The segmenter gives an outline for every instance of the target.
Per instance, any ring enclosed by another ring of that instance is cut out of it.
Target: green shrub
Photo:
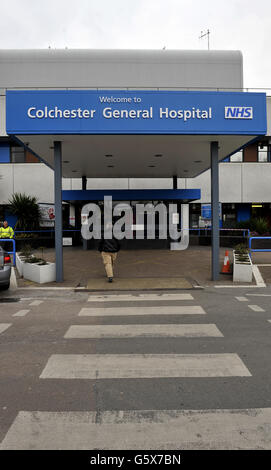
[[[248,254],[249,252],[249,250],[246,244],[242,243],[241,243],[237,245],[236,245],[234,249],[235,249],[235,253],[239,255],[239,254],[241,255]]]
[[[20,230],[28,231],[29,230],[35,230],[39,229],[40,210],[37,201],[36,197],[29,196],[23,193],[14,193],[8,202],[10,212],[17,217],[17,221],[15,225],[15,229]]]

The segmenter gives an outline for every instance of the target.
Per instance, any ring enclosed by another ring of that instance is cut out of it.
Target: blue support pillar
[[[86,176],[82,176],[82,189],[84,192],[87,188],[87,178]],[[88,249],[88,245],[87,240],[83,238],[83,250],[87,250]]]
[[[60,141],[54,141],[54,169],[55,167],[54,176],[55,204],[55,245],[56,267],[56,282],[63,282],[63,254],[62,231],[63,226],[62,219],[62,146]]]
[[[211,192],[212,214],[212,280],[215,281],[219,279],[219,270],[220,272],[219,263],[219,176],[218,153],[218,142],[211,142]]]

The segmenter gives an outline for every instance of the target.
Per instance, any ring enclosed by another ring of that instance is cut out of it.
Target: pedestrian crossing
[[[113,339],[121,342],[126,339],[146,341],[157,338],[170,341],[176,337],[181,342],[190,338],[194,346],[199,339],[213,338],[217,341],[223,341],[223,332],[213,323],[198,323],[197,319],[208,318],[208,313],[201,305],[191,305],[195,298],[190,294],[145,294],[136,295],[90,295],[86,304],[93,303],[90,307],[83,306],[77,313],[78,324],[71,324],[63,335],[69,346],[75,352],[62,354],[56,353],[51,355],[41,371],[39,380],[50,385],[50,381],[76,381],[79,388],[82,380],[90,380],[94,381],[111,380],[121,381],[134,380],[133,394],[137,395],[137,387],[141,380],[187,379],[193,380],[216,379],[212,384],[215,388],[218,379],[233,378],[245,378],[249,381],[253,375],[241,358],[233,351],[180,354],[174,353],[139,353],[137,348],[130,348],[129,352],[99,354],[95,353],[81,353],[82,340],[101,340],[109,341]],[[0,449],[89,449],[236,449],[251,449],[256,441],[261,443],[262,449],[270,449],[271,445],[266,431],[270,425],[271,409],[239,410],[223,409],[211,410],[164,410],[158,409],[116,410],[113,403],[113,410],[95,411],[52,410],[44,411],[20,411],[0,445]],[[163,323],[156,323],[155,315],[159,315],[159,320]],[[128,323],[132,317],[134,322],[138,316],[137,323]],[[121,324],[114,324],[114,316],[118,322],[121,319]],[[193,318],[197,318],[194,322],[185,323]],[[117,300],[121,305],[112,306]],[[179,305],[171,305],[171,300]],[[142,318],[148,323],[142,324]],[[172,320],[179,320],[172,324]],[[155,408],[155,394],[153,400]]]
[[[142,316],[151,315],[197,315],[206,313],[201,306],[181,306],[157,307],[159,306],[154,307],[148,306],[150,307],[102,307],[82,308],[79,313],[79,316],[133,316],[144,315]]]
[[[10,323],[0,323],[0,334],[7,330],[11,325],[12,327],[12,324]]]
[[[111,302],[118,301],[116,302],[129,301],[137,301],[135,302],[142,301],[163,301],[174,300],[178,301],[187,300],[193,300],[193,295],[185,293],[181,293],[175,294],[170,293],[168,294],[124,294],[112,295],[108,294],[98,295],[92,295],[88,297],[88,302]]]
[[[146,324],[142,325],[138,324],[129,324],[125,325],[72,325],[65,334],[64,338],[71,339],[78,339],[82,338],[93,339],[114,338],[118,339],[123,338],[171,338],[186,337],[186,338],[209,337],[223,337],[223,335],[214,324],[151,324]]]
[[[266,409],[236,410],[159,410],[79,412],[31,412],[21,411],[0,446],[0,450],[23,450],[27,449],[36,450],[46,449],[79,450],[145,450],[190,450],[199,449],[203,450],[262,449],[270,449],[270,434],[271,408]]]
[[[45,379],[110,379],[145,378],[164,378],[169,377],[173,378],[182,377],[207,377],[252,376],[241,360],[236,354],[187,354],[185,355],[177,354],[101,354],[82,355],[80,354],[66,354],[64,355],[52,355],[41,375],[40,378]]]

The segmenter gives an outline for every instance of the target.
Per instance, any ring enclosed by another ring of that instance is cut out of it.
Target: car
[[[10,285],[11,267],[12,266],[11,259],[10,255],[6,252],[4,251],[2,247],[0,247],[0,289],[8,289]]]

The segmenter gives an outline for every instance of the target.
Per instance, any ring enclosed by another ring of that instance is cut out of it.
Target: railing
[[[252,240],[271,240],[271,237],[250,237],[249,240],[249,249],[250,253],[253,252],[271,252],[271,249],[252,249],[251,244],[252,246]]]
[[[220,228],[219,231],[222,232],[222,231],[229,232],[242,232],[243,234],[243,238],[249,238],[250,236],[250,230],[248,229],[238,229],[224,228]],[[207,232],[208,231],[212,232],[212,227],[205,227],[203,228],[189,228],[189,231],[197,231],[199,236],[202,234],[199,232],[204,231],[206,234]],[[221,233],[220,234],[221,236]]]
[[[1,237],[0,242],[0,243],[3,242],[7,242],[12,243],[13,246],[13,250],[11,251],[6,251],[5,249],[5,252],[12,255],[13,266],[16,266],[16,243],[14,239],[2,239]]]

